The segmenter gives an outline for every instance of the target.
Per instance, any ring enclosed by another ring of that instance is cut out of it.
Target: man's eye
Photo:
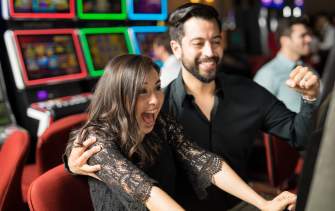
[[[199,47],[203,45],[201,42],[200,42],[193,43],[194,46]]]

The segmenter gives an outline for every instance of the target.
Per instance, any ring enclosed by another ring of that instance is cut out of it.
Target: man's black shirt
[[[287,141],[293,146],[297,148],[302,148],[306,143],[308,136],[308,132],[311,131],[311,124],[312,112],[315,108],[315,104],[302,103],[301,111],[298,115],[288,110],[285,105],[269,92],[249,79],[244,78],[237,76],[230,76],[223,74],[217,75],[216,82],[215,102],[211,114],[211,120],[209,121],[195,103],[194,97],[186,93],[181,73],[178,78],[169,85],[165,90],[165,103],[163,107],[163,112],[168,112],[174,115],[183,126],[186,134],[193,141],[203,148],[218,154],[224,158],[229,164],[242,178],[246,179],[246,165],[249,153],[259,131],[264,131],[278,136]],[[189,192],[182,192],[182,200],[180,203],[190,210],[200,210],[204,208],[216,208],[224,209],[224,203],[229,204],[230,200],[226,198],[225,194],[212,192],[224,192],[213,189],[208,191],[208,199],[198,204],[190,197],[185,197],[186,195],[191,196]],[[180,189],[189,189],[189,187],[183,187],[185,183],[183,178],[180,183]],[[191,200],[191,208],[184,204],[185,199],[187,201]]]

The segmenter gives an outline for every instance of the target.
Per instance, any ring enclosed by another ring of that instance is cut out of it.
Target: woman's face
[[[136,119],[139,126],[141,135],[144,135],[152,131],[157,117],[163,104],[164,96],[163,92],[160,86],[160,81],[158,73],[153,68],[145,79],[142,89],[137,97],[135,111]]]

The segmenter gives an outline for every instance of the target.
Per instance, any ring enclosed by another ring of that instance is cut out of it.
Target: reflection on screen
[[[19,35],[18,38],[19,46],[20,46],[25,66],[27,71],[27,75],[29,80],[33,80],[53,77],[65,75],[75,74],[80,72],[80,68],[77,57],[75,51],[72,35],[68,34],[64,34],[62,35]]]
[[[68,13],[70,10],[69,0],[14,0],[14,11],[20,13],[46,13],[44,12],[53,13]]]
[[[10,113],[9,113],[6,105],[4,101],[0,101],[0,126],[4,126],[10,124],[11,122]]]
[[[139,14],[160,14],[162,13],[161,6],[161,0],[134,0],[134,13]]]
[[[121,0],[83,0],[83,9],[84,13],[121,13]]]
[[[141,54],[143,54],[150,57],[155,60],[155,59],[152,47],[153,43],[153,42],[155,38],[158,34],[159,33],[147,32],[143,33],[141,32],[137,32],[136,34],[136,38],[138,42],[139,47]]]
[[[110,60],[116,56],[128,53],[128,49],[127,47],[125,38],[123,34],[114,33],[112,34],[95,34],[87,35],[87,39],[95,70],[99,70],[104,69],[108,62]]]

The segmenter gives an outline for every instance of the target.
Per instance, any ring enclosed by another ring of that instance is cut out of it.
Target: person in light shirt
[[[170,45],[170,39],[168,33],[164,33],[155,37],[153,44],[153,52],[155,57],[163,62],[163,67],[162,65],[160,73],[161,87],[163,88],[167,86],[170,82],[177,78],[179,73],[181,69],[181,67],[180,63],[173,54]]]

